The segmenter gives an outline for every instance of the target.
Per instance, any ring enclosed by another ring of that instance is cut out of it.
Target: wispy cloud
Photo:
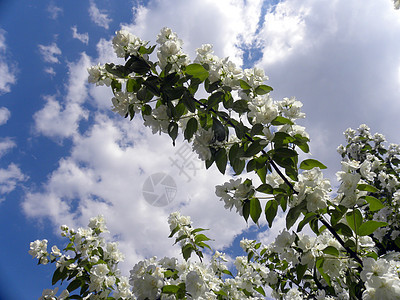
[[[12,163],[10,164],[9,164],[7,168],[1,168],[0,171],[0,202],[3,202],[5,200],[4,196],[14,190],[19,182],[27,181],[28,177],[22,173],[21,169],[16,165],[17,164]]]
[[[92,21],[97,25],[106,29],[110,28],[109,27],[109,23],[113,20],[110,19],[106,13],[100,11],[96,5],[94,1],[90,1],[89,14]]]
[[[52,1],[47,8],[47,10],[51,19],[55,20],[57,19],[59,15],[63,13],[63,8],[56,6]]]
[[[77,63],[69,63],[69,75],[70,73],[69,84],[66,95],[60,102],[56,96],[45,96],[46,103],[43,108],[34,114],[35,128],[37,132],[46,136],[58,139],[63,139],[72,136],[77,133],[79,125],[79,121],[87,117],[85,110],[81,105],[85,100],[87,93],[87,72],[86,68],[90,66],[90,61],[88,56],[83,53]]]
[[[0,125],[2,125],[6,123],[10,117],[11,115],[10,111],[5,107],[0,107]]]
[[[61,50],[60,50],[55,42],[54,42],[51,44],[46,46],[40,44],[38,45],[40,53],[41,54],[44,61],[50,63],[60,63],[58,56],[62,54]]]
[[[15,64],[11,61],[7,55],[7,48],[5,38],[5,31],[0,28],[0,94],[7,93],[11,91],[11,85],[16,83],[16,69]]]
[[[89,41],[89,34],[87,33],[78,33],[77,30],[77,26],[72,26],[74,27],[71,27],[73,38],[77,39],[83,43],[87,45]]]

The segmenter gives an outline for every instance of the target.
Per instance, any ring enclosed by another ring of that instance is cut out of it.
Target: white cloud
[[[204,1],[186,0],[174,1],[174,6],[165,1],[150,1],[147,7],[140,7],[136,9],[135,14],[136,19],[134,24],[125,24],[124,28],[146,40],[150,40],[154,43],[157,35],[162,27],[168,26],[177,33],[180,38],[184,41],[184,49],[193,60],[195,56],[195,49],[200,47],[203,44],[209,43],[214,45],[215,54],[221,57],[229,56],[231,60],[238,64],[242,63],[241,53],[243,52],[236,46],[243,44],[251,44],[254,40],[261,12],[262,1],[227,0],[217,1],[208,0]]]
[[[6,32],[2,29],[0,27],[0,95],[3,93],[7,93],[11,91],[10,85],[11,87],[11,85],[16,83],[16,69],[15,65],[7,56],[7,48],[5,40],[5,34]]]
[[[8,120],[9,119],[11,114],[9,110],[5,107],[0,107],[0,125],[4,125]]]
[[[35,127],[37,132],[50,137],[61,139],[72,136],[77,132],[79,125],[79,121],[87,118],[87,114],[82,106],[87,94],[87,69],[90,65],[89,57],[84,52],[78,62],[69,64],[69,82],[67,88],[66,86],[67,93],[62,102],[57,100],[55,96],[47,96],[43,98],[46,100],[45,106],[34,114]]]
[[[362,122],[373,124],[375,128],[388,130],[394,137],[398,126],[392,125],[399,104],[389,99],[397,99],[399,94],[398,67],[392,61],[400,62],[399,52],[399,22],[382,0],[375,3],[357,0],[350,2],[342,0],[332,1],[306,0],[301,2],[289,0],[279,3],[276,11],[266,15],[262,30],[256,35],[261,14],[259,1],[237,1],[190,1],[177,1],[173,7],[164,1],[151,1],[148,8],[141,7],[136,10],[136,23],[122,25],[142,38],[154,41],[159,29],[165,26],[172,27],[185,42],[185,49],[193,58],[195,49],[203,43],[213,43],[217,55],[230,57],[241,63],[241,51],[236,44],[257,42],[264,46],[262,58],[259,63],[271,78],[270,84],[275,88],[273,95],[276,99],[294,95],[304,102],[307,115],[305,123],[311,136],[314,157],[333,167],[336,146],[341,140],[341,132],[349,126],[355,126]],[[208,233],[217,240],[216,248],[229,245],[235,236],[244,229],[242,218],[225,210],[214,194],[214,185],[223,183],[227,177],[217,174],[215,168],[199,171],[189,183],[171,164],[170,157],[175,157],[176,152],[167,136],[152,136],[137,119],[132,122],[104,114],[104,109],[110,106],[110,89],[90,87],[90,95],[98,110],[93,122],[83,134],[78,133],[79,122],[85,114],[83,106],[87,92],[85,76],[74,76],[71,68],[67,95],[63,103],[54,97],[48,97],[46,106],[34,115],[36,127],[40,133],[53,137],[72,137],[73,145],[69,156],[60,159],[59,164],[41,189],[27,193],[23,206],[25,213],[34,218],[48,217],[56,224],[85,225],[89,217],[101,213],[105,215],[111,231],[119,236],[123,252],[128,253],[127,264],[131,266],[137,259],[153,255],[178,255],[179,249],[170,247],[172,240],[168,240],[167,216],[170,211],[179,209],[185,214],[191,215],[197,226],[214,229]],[[170,170],[178,186],[177,198],[171,205],[164,208],[149,206],[143,199],[140,191],[147,176],[160,171]],[[109,42],[102,40],[98,45],[100,63],[115,61]],[[277,222],[263,238],[269,242],[284,225],[284,216],[278,216]],[[78,66],[82,61],[74,65],[83,73],[84,68]]]
[[[56,73],[53,67],[48,67],[44,69],[44,72],[52,76],[55,76],[56,74]]]
[[[47,8],[48,13],[49,11],[50,17],[50,18],[54,20],[58,18],[59,15],[63,13],[63,9],[57,6],[52,2],[51,2]]]
[[[12,139],[8,138],[2,138],[4,139],[0,139],[0,158],[7,152],[11,149],[15,147],[16,145],[14,141]]]
[[[9,193],[13,191],[16,187],[18,183],[27,180],[27,176],[24,175],[21,171],[19,167],[13,163],[12,163],[6,168],[1,168],[0,171],[0,195],[4,195]],[[4,197],[0,198],[0,202],[4,201]]]
[[[62,53],[55,42],[53,42],[53,43],[47,46],[41,45],[40,44],[38,45],[40,53],[41,54],[44,61],[50,63],[60,63],[60,62],[57,56],[61,55]]]
[[[332,1],[323,1],[313,0],[301,1],[287,0],[278,4],[275,11],[267,14],[259,38],[264,46],[263,53],[259,66],[265,69],[270,78],[269,84],[274,88],[273,97],[278,100],[283,97],[295,96],[304,103],[304,107],[307,117],[303,123],[308,129],[311,139],[311,151],[315,157],[328,165],[328,172],[331,178],[339,167],[339,157],[335,150],[340,143],[344,143],[342,132],[349,127],[357,127],[363,123],[368,124],[373,132],[381,132],[394,142],[398,141],[398,127],[392,125],[400,108],[398,98],[400,87],[398,79],[398,70],[400,39],[394,38],[400,36],[400,20],[398,12],[394,10],[390,2],[385,0],[367,2],[359,0],[350,2],[342,0]]]
[[[207,171],[194,157],[192,163],[198,163],[196,173],[189,167],[184,170],[190,178],[180,172],[179,168],[172,165],[172,158],[183,164],[177,153],[180,143],[174,148],[169,137],[165,135],[160,136],[151,134],[149,129],[144,128],[140,119],[130,122],[126,119],[118,118],[114,120],[102,114],[97,114],[94,125],[82,136],[76,136],[70,156],[60,160],[59,166],[49,177],[42,190],[28,193],[23,204],[24,212],[30,217],[49,217],[55,224],[67,223],[75,225],[85,225],[89,218],[100,213],[105,215],[112,233],[117,235],[122,249],[129,254],[126,265],[131,267],[137,259],[153,255],[179,255],[179,247],[171,247],[173,240],[167,238],[168,234],[167,214],[178,209],[192,217],[196,226],[206,228],[210,227],[214,229],[208,233],[211,238],[218,238],[215,247],[229,246],[236,234],[247,227],[242,218],[234,213],[230,213],[223,208],[223,203],[218,200],[214,193],[214,184],[223,183],[227,177],[219,174],[215,167]],[[144,199],[142,193],[143,185],[148,176],[158,172],[168,172],[177,184],[177,193],[173,202],[164,208],[151,206]]]
[[[77,30],[77,26],[72,26],[74,27],[71,27],[73,38],[77,39],[83,43],[87,45],[89,41],[89,37],[88,33],[78,33]]]
[[[100,11],[97,7],[94,1],[90,1],[89,14],[92,21],[97,25],[106,29],[110,28],[109,27],[109,23],[113,20],[110,19],[106,13]]]

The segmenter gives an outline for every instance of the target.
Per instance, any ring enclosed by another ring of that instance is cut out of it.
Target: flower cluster
[[[136,36],[131,34],[131,33],[126,30],[119,30],[121,31],[117,31],[112,41],[113,47],[117,57],[125,58],[131,55],[138,55],[140,47],[144,47],[149,43],[147,42],[142,40]]]
[[[245,180],[242,184],[242,178],[236,179],[230,179],[230,181],[225,183],[222,185],[216,185],[216,195],[221,198],[221,200],[225,203],[224,205],[225,209],[230,209],[231,211],[234,206],[237,212],[241,215],[243,215],[243,209],[244,201],[248,200],[254,193],[254,188],[249,180]]]
[[[117,267],[118,263],[124,259],[123,254],[118,250],[116,242],[107,242],[100,236],[103,232],[107,232],[105,221],[103,215],[90,219],[89,224],[87,228],[70,229],[65,225],[61,226],[62,236],[69,239],[69,243],[65,249],[65,253],[61,253],[57,246],[53,246],[51,254],[47,253],[47,240],[31,242],[29,254],[39,259],[39,264],[45,264],[49,262],[56,263],[56,270],[53,277],[53,284],[59,281],[72,280],[65,291],[64,289],[58,298],[56,295],[58,288],[53,290],[47,289],[43,291],[42,299],[62,300],[69,299],[71,293],[81,286],[80,296],[86,299],[106,299],[112,295],[117,299],[132,299],[132,293],[126,277],[121,276]]]
[[[329,194],[331,186],[329,180],[323,178],[323,174],[319,168],[315,168],[303,171],[298,177],[298,181],[295,183],[294,188],[298,193],[293,196],[293,201],[289,205],[293,207],[300,204],[301,202],[305,200],[307,209],[310,212],[314,212],[326,208],[328,199],[330,199]]]
[[[182,48],[183,42],[177,36],[170,28],[164,27],[160,32],[157,37],[156,41],[159,45],[157,56],[159,60],[159,65],[163,70],[169,63],[173,71],[180,71],[181,67],[189,64],[189,59],[187,55],[183,52]]]

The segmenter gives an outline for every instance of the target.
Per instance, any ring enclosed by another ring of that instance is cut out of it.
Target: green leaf
[[[182,247],[182,252],[183,256],[186,261],[190,258],[192,252],[195,250],[192,244],[187,244]]]
[[[385,222],[381,222],[375,221],[370,220],[372,221],[368,221],[360,225],[359,234],[360,236],[364,236],[372,234],[377,228],[383,227],[389,225]]]
[[[122,84],[118,81],[114,79],[113,79],[111,83],[111,87],[114,94],[115,93],[121,91],[122,87]]]
[[[126,85],[126,91],[129,92],[136,92],[140,89],[141,85],[134,79],[130,78],[132,79],[128,79]]]
[[[146,104],[144,106],[143,105],[141,109],[142,111],[142,115],[151,115],[152,109],[152,107],[150,105]]]
[[[353,232],[350,227],[342,223],[338,223],[332,227],[338,233],[345,236],[351,237],[353,236]]]
[[[286,227],[288,231],[294,224],[297,220],[300,215],[301,211],[304,210],[306,204],[304,200],[303,202],[298,205],[294,207],[290,208],[286,217]]]
[[[241,174],[245,166],[245,161],[239,158],[237,158],[233,161],[233,165],[231,162],[231,165],[233,169],[234,170],[236,175],[237,175]]]
[[[365,184],[358,184],[357,187],[358,190],[361,191],[365,191],[375,193],[379,191],[377,188],[371,185]]]
[[[125,65],[128,70],[129,73],[135,72],[135,73],[143,75],[149,72],[151,68],[151,66],[142,58],[135,56],[131,56],[131,58],[127,61]]]
[[[218,149],[215,155],[215,160],[217,167],[222,174],[225,174],[226,167],[228,159],[225,148],[222,148]]]
[[[250,135],[253,137],[257,135],[262,135],[263,133],[264,126],[261,124],[259,123],[255,123],[257,124],[254,124],[250,131]]]
[[[250,214],[250,200],[249,202],[248,200],[244,202],[243,207],[243,216],[246,222],[247,222],[248,218]]]
[[[241,79],[239,79],[240,87],[244,90],[250,90],[252,87],[245,81]]]
[[[318,161],[314,159],[305,159],[307,160],[302,161],[299,168],[305,170],[309,170],[314,168],[317,167],[321,169],[326,169],[327,167],[325,165]]]
[[[372,196],[365,196],[365,200],[369,203],[369,210],[372,211],[377,211],[381,209],[386,206],[380,201],[380,200]]]
[[[193,136],[196,131],[197,131],[198,127],[198,122],[196,118],[194,117],[193,117],[187,122],[186,127],[184,133],[184,135],[185,139],[189,141]]]
[[[306,265],[299,264],[296,266],[297,280],[300,282],[302,279],[308,267],[306,263]]]
[[[175,233],[179,231],[180,227],[178,224],[171,232],[172,233],[168,236],[169,238],[173,237]]]
[[[332,246],[330,246],[326,247],[323,251],[323,253],[330,255],[332,255],[336,257],[339,257],[339,252],[336,248]]]
[[[256,86],[255,93],[259,95],[263,95],[268,93],[272,91],[273,89],[272,87],[265,85],[261,85],[257,87]]]
[[[221,142],[227,139],[227,128],[216,118],[214,117],[212,118],[213,122],[212,128],[214,133],[214,138],[215,136],[216,140]]]
[[[348,224],[353,231],[354,231],[358,236],[360,227],[363,221],[363,218],[361,213],[358,209],[354,209],[353,211],[346,213],[346,219]]]
[[[255,224],[256,223],[257,223],[262,211],[259,199],[254,197],[250,199],[250,215]]]
[[[294,125],[294,124],[291,120],[281,116],[277,116],[274,120],[271,121],[271,124],[276,126],[288,124],[290,125]]]
[[[331,285],[330,277],[325,273],[323,269],[323,265],[325,261],[324,258],[320,257],[316,259],[316,267],[321,275],[322,275],[325,280],[330,287]]]
[[[317,218],[317,214],[315,214],[314,212],[310,212],[306,214],[301,222],[300,221],[297,230],[297,232],[300,232],[306,224],[311,223],[309,222],[316,218]]]
[[[208,110],[216,106],[221,102],[223,101],[224,97],[224,93],[220,91],[219,91],[212,94],[208,97],[208,103],[207,101]]]
[[[209,74],[209,73],[202,65],[193,63],[187,66],[186,65],[185,73],[188,75],[190,75],[198,79],[202,82],[208,78]]]
[[[274,159],[278,157],[280,158],[284,158],[297,157],[298,155],[298,154],[295,150],[288,148],[277,148],[271,151],[273,151],[273,159],[276,160]]]
[[[240,114],[241,114],[245,113],[249,111],[248,104],[249,103],[245,100],[238,100],[233,103],[232,108],[234,111]]]
[[[67,277],[67,273],[68,269],[66,268],[63,269],[63,272],[60,271],[60,268],[57,268],[54,273],[52,279],[52,285],[55,285],[59,280],[63,280]]]
[[[252,142],[245,152],[244,155],[246,157],[251,157],[257,154],[264,149],[265,146],[261,144],[261,141],[263,140],[254,140],[256,141]]]
[[[256,191],[266,194],[273,194],[273,189],[271,185],[267,184],[261,184],[256,190]]]
[[[171,137],[173,141],[173,145],[175,146],[175,141],[177,137],[178,133],[178,125],[177,123],[172,121],[172,123],[171,121],[168,127],[168,133],[170,137]]]
[[[162,293],[167,294],[176,294],[179,290],[180,288],[178,286],[174,285],[166,285],[162,287]]]
[[[203,234],[199,234],[195,236],[195,243],[197,244],[204,241],[208,241],[211,239],[209,238]]]
[[[266,295],[264,289],[263,290],[262,286],[256,286],[258,287],[254,287],[254,291],[255,290],[259,293],[265,297]]]
[[[69,283],[69,285],[67,287],[68,292],[70,292],[70,293],[75,290],[81,286],[81,280],[77,278],[78,279],[76,279]]]
[[[265,208],[265,213],[268,224],[268,225],[271,229],[273,221],[276,216],[278,208],[278,203],[276,200],[272,199],[267,202]]]

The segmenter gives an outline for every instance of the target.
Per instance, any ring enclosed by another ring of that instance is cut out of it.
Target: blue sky
[[[115,31],[124,28],[153,43],[158,32],[164,26],[171,27],[184,42],[184,50],[194,59],[195,49],[206,43],[213,43],[216,56],[228,56],[238,64],[247,67],[254,64],[264,69],[274,90],[272,97],[277,100],[295,95],[303,104],[307,117],[302,123],[311,135],[311,151],[314,157],[328,165],[326,176],[332,178],[339,167],[336,147],[343,142],[342,133],[346,128],[366,123],[371,127],[371,132],[382,132],[390,142],[399,143],[400,77],[400,13],[394,9],[391,0],[326,0],[246,1],[240,0],[108,1],[10,1],[0,1],[0,231],[5,244],[0,250],[0,299],[31,299],[40,297],[42,289],[51,287],[52,266],[38,266],[28,253],[29,242],[47,237],[50,245],[64,246],[58,231],[59,225],[85,226],[89,218],[100,213],[105,215],[110,229],[127,258],[121,268],[125,273],[140,259],[151,256],[179,256],[179,249],[172,246],[166,221],[169,213],[176,210],[191,216],[196,226],[214,229],[208,234],[216,240],[212,247],[226,250],[248,227],[234,212],[225,211],[214,194],[214,186],[229,180],[229,175],[222,175],[214,168],[206,171],[195,156],[186,157],[192,168],[185,168],[185,173],[172,164],[188,146],[180,141],[173,148],[168,137],[152,135],[139,119],[129,122],[110,111],[111,95],[108,88],[88,86],[86,68],[93,64],[115,61],[110,42]],[[177,186],[176,197],[165,207],[152,207],[144,199],[141,188],[146,179],[158,172],[165,172],[173,178]],[[283,226],[284,217],[280,216],[276,226],[267,231],[263,228],[258,234],[263,241],[269,242]],[[238,249],[233,246],[228,252],[234,252]],[[257,235],[251,227],[251,236]]]

